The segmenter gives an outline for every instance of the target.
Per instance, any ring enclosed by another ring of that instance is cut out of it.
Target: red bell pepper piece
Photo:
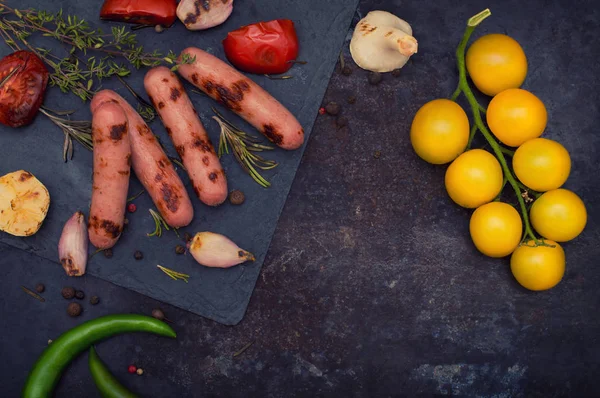
[[[298,55],[299,47],[297,35],[292,21],[287,19],[279,19],[266,22],[260,22],[242,27],[229,33],[223,41],[224,50],[227,58],[238,69],[251,73],[262,74],[282,74],[291,68]]]
[[[100,15],[100,19],[122,22],[149,25],[161,25],[165,27],[169,27],[173,24],[176,18],[176,9],[177,7],[176,0],[105,0],[101,9]]]

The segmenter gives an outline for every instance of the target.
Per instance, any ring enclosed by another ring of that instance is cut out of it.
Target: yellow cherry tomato
[[[512,254],[510,263],[512,272],[517,281],[524,287],[530,290],[537,291],[547,290],[557,285],[561,280],[565,271],[565,254],[563,248],[557,243],[547,239],[543,241],[547,246],[535,246],[534,240],[531,240],[519,246]]]
[[[470,235],[477,249],[486,256],[499,258],[504,257],[510,254],[516,249],[520,242],[522,237],[522,223],[520,215],[513,207],[506,203],[498,202],[492,202],[483,205],[477,208],[472,215],[470,221]]]
[[[543,192],[559,188],[564,184],[570,174],[571,164],[571,160],[568,151],[559,143],[555,141],[543,138],[537,138],[528,141],[521,145],[515,152],[512,162],[513,168],[518,179],[526,186],[538,192]]]
[[[533,204],[530,211],[530,217],[531,223],[535,230],[544,237],[559,242],[565,242],[573,239],[579,235],[585,228],[587,221],[587,212],[583,202],[574,192],[564,189],[555,189],[542,194]]]
[[[464,151],[467,145],[469,136],[469,121],[467,115],[460,105],[447,99],[437,99],[427,103],[419,109],[413,120],[410,133],[411,143],[417,155],[426,161],[433,164],[444,164],[453,160]]]
[[[516,147],[531,139],[537,138],[543,133],[547,123],[547,111],[542,101],[532,93],[528,91],[520,89],[508,89],[496,95],[491,101],[488,107],[486,115],[488,124],[493,134],[503,143],[512,147]]]
[[[487,151],[479,149],[474,149],[463,153],[451,163],[446,172],[445,177],[445,183],[446,189],[449,195],[454,202],[463,207],[470,208],[475,208],[491,201],[500,193],[503,181],[503,175],[501,167],[497,159]]]
[[[490,96],[493,96],[506,89],[520,87],[524,81],[527,73],[527,59],[523,50],[519,43],[510,37],[502,34],[488,34],[477,39],[469,48],[466,54],[466,64],[467,70],[476,87],[483,93]]]

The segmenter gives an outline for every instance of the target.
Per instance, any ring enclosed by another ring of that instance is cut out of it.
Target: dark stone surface
[[[260,173],[273,184],[268,190],[254,182],[235,161],[233,155],[222,157],[222,164],[227,176],[229,190],[241,189],[248,199],[242,209],[226,203],[217,207],[204,206],[197,198],[185,172],[179,170],[194,206],[195,217],[190,225],[182,229],[190,233],[210,231],[226,235],[241,247],[255,254],[256,261],[225,270],[199,266],[191,256],[177,256],[175,246],[183,242],[171,231],[165,232],[161,239],[146,237],[147,233],[154,230],[154,221],[147,210],[155,208],[148,194],[136,199],[138,212],[126,215],[130,221],[129,227],[113,249],[114,256],[109,260],[97,255],[88,264],[88,273],[119,285],[225,324],[236,324],[243,318],[281,212],[306,145],[295,151],[276,150],[265,153],[264,158],[278,162],[278,168]],[[180,22],[159,35],[148,29],[139,31],[137,38],[148,52],[158,48],[165,54],[170,50],[178,53],[188,46],[197,46],[225,60],[221,42],[229,31],[256,21],[288,17],[293,18],[301,45],[299,56],[308,64],[297,65],[288,72],[294,79],[276,80],[259,75],[250,77],[292,112],[306,131],[305,142],[309,137],[319,104],[324,93],[358,0],[302,1],[279,0],[274,8],[271,0],[251,0],[235,6],[232,14],[225,23],[209,30],[198,32],[187,31]],[[63,135],[47,118],[40,116],[30,125],[18,130],[0,126],[0,147],[12,149],[5,153],[1,162],[2,170],[26,169],[47,185],[53,202],[43,226],[35,236],[25,239],[2,234],[0,241],[51,260],[57,261],[56,247],[64,224],[77,209],[88,214],[92,189],[92,154],[76,144],[75,160],[67,164],[62,161]],[[214,145],[218,148],[219,126],[212,118],[211,107],[215,106],[238,127],[255,136],[261,136],[256,130],[206,96],[191,92],[192,85],[186,85],[190,96]],[[85,19],[108,31],[115,23],[96,21],[100,5],[98,1],[56,1],[51,4],[37,0],[26,0],[19,7],[35,6],[54,11],[60,10]],[[75,118],[91,120],[88,106],[75,96],[54,89],[49,90],[44,102],[49,108],[76,109]],[[169,155],[177,154],[158,116],[150,126],[165,146]],[[156,268],[157,264],[191,275],[187,284],[170,280]],[[145,96],[143,85],[144,72],[140,71],[127,78],[128,83],[139,93]],[[135,100],[115,79],[104,83],[103,88],[113,88],[130,101]],[[131,197],[141,191],[141,184],[133,177],[129,188]],[[136,250],[143,250],[146,260],[142,263],[131,260]],[[51,41],[46,46],[60,53],[61,45]],[[9,46],[2,46],[0,55],[9,54]],[[40,43],[39,37],[31,40],[36,44]],[[96,249],[90,245],[90,254]]]
[[[410,2],[366,1],[358,7],[362,15],[372,9],[390,10],[411,22],[421,49],[396,79],[387,73],[379,86],[369,86],[366,73],[352,64],[345,46],[346,62],[354,69],[351,76],[334,75],[323,102],[334,100],[343,105],[342,114],[350,120],[347,128],[337,129],[329,116],[319,117],[284,210],[244,320],[236,327],[227,327],[163,304],[179,335],[176,341],[141,335],[119,336],[98,345],[98,352],[118,378],[137,393],[160,396],[297,397],[312,396],[423,396],[444,395],[513,397],[596,396],[600,361],[600,321],[596,313],[600,300],[598,204],[600,200],[598,152],[599,13],[593,1],[516,1]],[[520,287],[512,277],[507,260],[491,260],[477,253],[468,236],[469,212],[452,205],[443,188],[444,167],[433,167],[418,159],[409,145],[408,130],[413,114],[425,101],[450,95],[456,84],[453,51],[461,36],[466,18],[489,6],[494,14],[474,33],[507,32],[522,44],[531,62],[526,86],[545,102],[550,114],[546,136],[561,141],[571,153],[574,167],[566,187],[575,190],[587,204],[590,219],[585,233],[565,246],[568,267],[563,281],[549,292],[531,293]],[[17,396],[31,364],[49,339],[83,320],[115,312],[149,312],[158,302],[89,276],[77,281],[76,287],[100,296],[102,303],[94,307],[86,304],[82,319],[74,320],[65,317],[66,301],[59,296],[62,285],[71,281],[56,278],[56,266],[31,255],[17,257],[6,247],[0,254],[5,275],[0,280],[2,321],[0,351],[5,355],[0,368],[6,396]],[[58,396],[93,396],[94,390],[83,355],[70,366],[59,386]],[[46,282],[45,305],[20,292],[19,284],[34,286],[39,281]],[[143,378],[126,374],[126,366],[133,362],[147,370]],[[250,342],[255,343],[237,358],[232,354]],[[346,96],[357,94],[356,105],[345,105]]]

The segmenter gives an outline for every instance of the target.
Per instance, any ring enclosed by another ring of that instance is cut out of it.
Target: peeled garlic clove
[[[78,210],[66,223],[63,229],[61,237],[59,241],[58,250],[59,257],[61,264],[69,276],[81,276],[85,274],[88,255],[88,237],[87,224],[85,220],[85,215]]]
[[[197,262],[205,266],[212,267],[226,268],[248,261],[256,260],[253,254],[242,249],[228,238],[222,235],[210,232],[198,232],[188,245],[189,251]]]

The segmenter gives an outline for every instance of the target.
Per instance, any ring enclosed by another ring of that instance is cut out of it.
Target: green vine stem
[[[484,123],[481,116],[482,112],[485,113],[485,109],[481,106],[475,97],[468,83],[465,61],[465,52],[467,44],[475,28],[484,20],[491,15],[491,11],[487,9],[479,13],[469,19],[463,36],[456,50],[457,65],[459,73],[459,82],[457,88],[450,98],[455,101],[461,93],[464,94],[472,110],[474,121],[476,127],[472,128],[469,143],[469,148],[472,137],[478,129],[481,132],[493,150],[500,163],[504,173],[504,177],[508,183],[512,186],[516,194],[518,200],[525,226],[525,233],[523,237],[524,242],[528,236],[533,239],[536,245],[544,245],[543,241],[538,240],[531,227],[527,208],[518,182],[509,168],[504,154],[511,156],[514,152],[499,145]]]

